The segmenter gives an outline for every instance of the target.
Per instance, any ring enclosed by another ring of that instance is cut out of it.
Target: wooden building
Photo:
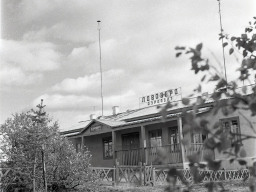
[[[117,161],[121,165],[136,165],[140,162],[144,163],[148,165],[152,164],[158,166],[173,165],[180,168],[187,168],[188,164],[187,155],[199,151],[203,162],[203,142],[209,136],[201,134],[193,134],[188,138],[191,142],[190,148],[185,148],[180,142],[183,138],[182,130],[184,120],[180,113],[185,107],[179,102],[178,106],[172,109],[167,112],[167,118],[164,122],[160,111],[156,106],[152,106],[134,110],[118,113],[117,107],[113,107],[113,114],[109,116],[92,119],[88,122],[82,123],[73,129],[61,133],[66,136],[74,143],[77,151],[83,150],[84,146],[92,153],[92,166],[99,167],[113,167]],[[241,116],[241,111],[225,116],[220,112],[215,116],[220,122],[224,130],[228,130],[232,132],[246,134],[253,134],[252,130],[249,126],[248,121]],[[243,141],[242,144],[246,150],[247,154],[246,160],[253,161],[256,157],[256,139],[253,140]],[[225,154],[220,154],[214,150],[215,159],[225,159],[226,161],[222,163],[223,168],[230,169],[234,169],[238,168],[239,164],[230,164]],[[215,103],[208,102],[199,107],[198,114],[203,116],[207,113],[211,113],[211,109]],[[244,117],[253,118],[253,125],[256,130],[255,117],[251,117],[248,111],[242,111]],[[191,110],[187,106],[185,110]]]

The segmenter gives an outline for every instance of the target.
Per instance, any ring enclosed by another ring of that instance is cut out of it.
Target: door
[[[158,151],[160,150],[164,150],[164,148],[162,146],[162,129],[156,129],[158,130],[153,130],[148,132],[149,136],[149,142],[150,146],[147,150],[148,162],[150,164],[158,164],[160,163],[158,155]]]
[[[139,133],[137,132],[133,133],[125,134],[122,135],[122,164],[125,165],[138,165],[139,161],[141,160],[140,145]]]
[[[181,154],[180,141],[179,136],[179,132],[178,127],[174,126],[176,127],[170,127],[169,130],[169,153],[170,153],[168,161],[170,162],[168,163],[178,163],[182,161]]]

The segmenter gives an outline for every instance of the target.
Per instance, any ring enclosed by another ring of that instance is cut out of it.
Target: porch
[[[203,161],[204,150],[203,149],[203,143],[192,143],[189,149],[182,149],[182,147],[180,143],[176,143],[178,144],[170,144],[162,146],[151,147],[132,149],[121,150],[115,151],[115,156],[116,160],[119,164],[120,165],[128,165],[133,166],[137,165],[141,162],[145,163],[147,165],[159,165],[163,164],[165,165],[172,164],[176,165],[181,164],[185,161],[187,161],[187,155],[190,155],[194,153],[199,152],[200,160]],[[184,150],[184,158],[182,155],[182,150]]]

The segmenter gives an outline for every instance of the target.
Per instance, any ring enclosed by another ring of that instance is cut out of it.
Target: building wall
[[[87,147],[90,152],[92,156],[92,160],[91,162],[92,166],[97,167],[113,167],[114,165],[114,163],[113,158],[109,159],[104,159],[103,154],[103,138],[110,137],[112,136],[112,133],[105,133],[103,134],[98,135],[86,136],[84,138],[84,146]]]
[[[239,117],[240,127],[241,134],[251,135],[255,135],[250,127],[250,125],[248,121],[240,114],[242,114],[248,119],[251,121],[254,128],[256,131],[256,118],[255,116],[251,116],[251,112],[247,110],[240,110],[240,113],[237,111],[227,116],[224,116],[222,112],[218,112],[215,116],[211,116],[211,120],[209,126],[213,126],[215,122],[220,120],[224,118]],[[252,164],[253,158],[256,158],[256,139],[249,139],[251,140],[246,140],[242,141],[242,146],[245,150],[247,154],[246,160],[248,160],[250,166]],[[227,155],[220,153],[216,150],[215,151],[215,159],[219,159],[224,160],[222,164],[222,168],[229,169],[237,169],[242,167],[237,163],[234,163],[230,164],[229,160]],[[205,118],[209,119],[209,116]]]

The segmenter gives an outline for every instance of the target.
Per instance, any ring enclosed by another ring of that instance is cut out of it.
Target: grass
[[[150,186],[136,186],[128,185],[124,185],[122,186],[118,186],[114,187],[110,186],[102,186],[100,187],[100,191],[113,192],[153,192],[164,191],[167,186],[165,185],[160,185],[152,187]],[[224,183],[224,187],[227,191],[236,192],[249,192],[248,184],[244,182],[240,181],[234,181],[230,182],[226,182]],[[192,190],[192,192],[207,192],[207,190],[202,183],[197,185],[193,185]],[[181,189],[184,189],[184,187],[181,187]]]

